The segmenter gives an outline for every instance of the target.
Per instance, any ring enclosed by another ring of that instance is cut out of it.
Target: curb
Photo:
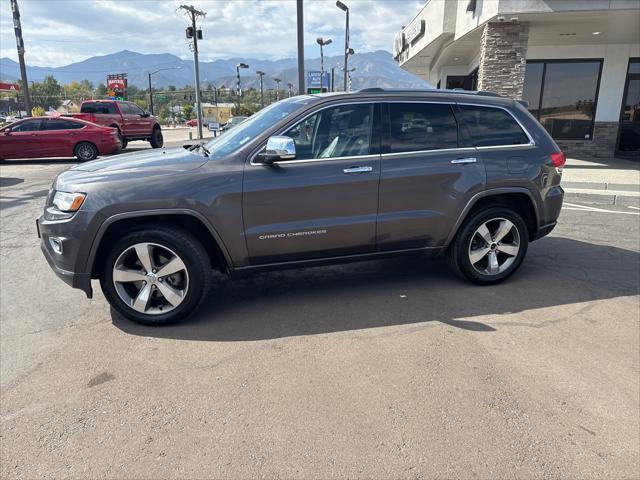
[[[640,196],[634,195],[628,195],[617,193],[602,191],[602,193],[597,191],[572,191],[569,189],[565,189],[564,201],[598,205],[608,205],[629,206],[640,207]]]
[[[562,181],[561,185],[566,188],[571,189],[582,189],[600,191],[619,191],[640,193],[640,183],[628,184],[601,182],[582,182]]]

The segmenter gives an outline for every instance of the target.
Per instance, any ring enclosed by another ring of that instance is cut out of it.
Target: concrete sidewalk
[[[635,206],[640,206],[640,162],[614,158],[602,160],[590,161],[575,159],[568,159],[563,171],[562,185],[565,190],[565,200],[593,204]]]

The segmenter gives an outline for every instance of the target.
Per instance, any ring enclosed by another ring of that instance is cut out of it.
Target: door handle
[[[460,158],[451,160],[450,163],[455,164],[459,164],[476,163],[477,159],[474,157],[467,157],[465,158]]]
[[[371,172],[373,171],[373,167],[369,166],[358,166],[356,167],[351,167],[343,169],[343,173],[347,174],[358,173],[364,173]]]

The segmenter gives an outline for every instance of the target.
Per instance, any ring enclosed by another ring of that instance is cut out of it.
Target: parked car
[[[193,119],[186,121],[186,125],[190,127],[196,127],[198,124],[198,120],[196,119]]]
[[[223,132],[228,130],[236,126],[245,121],[245,120],[250,117],[244,116],[232,116],[234,117],[230,117],[226,124],[222,126],[220,130]]]
[[[158,119],[143,110],[133,102],[110,100],[91,100],[81,103],[80,113],[71,114],[72,117],[81,119],[101,125],[112,127],[118,129],[123,149],[127,146],[128,142],[134,140],[148,140],[153,148],[161,148],[163,144],[163,136]]]
[[[211,287],[212,268],[231,274],[370,259],[410,253],[447,256],[455,271],[473,283],[489,286],[505,280],[521,266],[529,243],[552,232],[560,213],[564,192],[560,185],[564,154],[537,120],[519,102],[489,94],[440,90],[420,91],[369,90],[332,96],[304,95],[285,99],[264,109],[230,131],[204,145],[125,155],[78,165],[57,176],[38,223],[44,255],[56,273],[70,285],[92,295],[91,278],[99,279],[106,298],[119,313],[137,322],[156,325],[182,319],[196,310]]]
[[[76,157],[81,161],[87,161],[95,159],[99,155],[105,155],[117,152],[121,149],[121,143],[117,130],[110,127],[105,127],[78,119],[62,117],[32,117],[12,123],[0,130],[0,159],[52,157]]]

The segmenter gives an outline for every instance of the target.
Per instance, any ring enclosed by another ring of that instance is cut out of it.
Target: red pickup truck
[[[122,148],[126,147],[128,141],[137,140],[149,141],[153,148],[159,148],[163,146],[163,135],[157,119],[144,111],[139,106],[132,102],[112,100],[91,100],[82,102],[80,113],[70,115],[77,118],[101,125],[117,128],[122,144]]]

